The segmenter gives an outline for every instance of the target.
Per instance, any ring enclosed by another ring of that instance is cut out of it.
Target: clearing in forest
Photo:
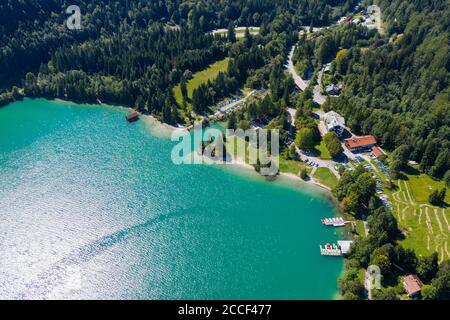
[[[434,180],[430,177],[424,174],[417,174],[411,175],[407,174],[405,179],[394,181],[397,187],[396,190],[386,192],[392,201],[393,210],[399,225],[406,237],[400,243],[405,247],[414,249],[418,255],[429,255],[434,252],[438,253],[440,262],[441,261],[450,259],[449,243],[450,241],[450,211],[449,207],[437,207],[428,203],[428,196],[434,189],[440,189],[444,187],[444,182]],[[450,194],[447,193],[446,200],[446,204],[450,203]]]
[[[229,58],[224,59],[216,62],[210,65],[205,69],[199,72],[195,73],[191,79],[187,83],[187,88],[188,98],[191,99],[194,90],[199,87],[202,83],[206,83],[209,80],[213,80],[217,77],[220,72],[226,72],[228,68]],[[182,105],[183,101],[180,83],[174,89],[174,95],[176,100],[179,105]]]

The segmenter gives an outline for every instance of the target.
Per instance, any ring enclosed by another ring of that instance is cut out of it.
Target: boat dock
[[[323,248],[321,244],[320,246],[320,249],[321,255],[332,256],[342,256],[342,252],[340,248],[335,244],[330,245],[332,244],[327,243]]]
[[[327,218],[321,219],[322,224],[328,226],[341,227],[346,225],[352,223],[351,221],[346,221],[341,217],[336,217],[334,218]]]
[[[353,242],[354,241],[340,240],[338,242],[337,240],[337,245],[328,243],[323,247],[320,244],[320,251],[321,255],[330,256],[341,256],[345,255],[350,251],[350,247]]]
[[[350,251],[350,247],[353,242],[354,241],[348,240],[338,240],[337,245],[333,243],[333,244],[326,243],[325,247],[319,246],[320,248],[320,254],[324,256],[332,256],[339,257],[345,255]]]

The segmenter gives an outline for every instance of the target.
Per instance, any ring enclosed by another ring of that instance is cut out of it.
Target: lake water
[[[316,190],[284,182],[268,182],[250,171],[222,166],[192,165],[175,166],[169,157],[174,142],[157,134],[161,130],[145,120],[130,124],[125,121],[126,110],[119,108],[68,104],[54,101],[26,99],[0,109],[0,253],[0,298],[45,299],[334,299],[337,289],[336,281],[343,268],[343,259],[334,257],[321,257],[318,245],[338,240],[336,230],[321,225],[320,218],[333,215],[334,206]]]

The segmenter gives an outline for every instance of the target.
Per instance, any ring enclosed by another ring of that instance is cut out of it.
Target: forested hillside
[[[7,90],[13,85],[25,87],[25,95],[32,96],[56,97],[91,102],[99,99],[104,102],[119,103],[146,110],[160,116],[167,122],[177,121],[177,111],[171,88],[180,81],[182,75],[187,71],[194,72],[205,67],[210,63],[229,55],[231,44],[219,37],[214,38],[206,33],[216,28],[226,28],[231,25],[261,26],[263,38],[254,43],[268,47],[269,54],[284,52],[289,42],[277,41],[281,47],[275,48],[275,43],[268,45],[274,36],[265,37],[271,32],[280,34],[291,31],[301,24],[327,24],[354,4],[355,0],[318,0],[314,1],[298,0],[267,0],[223,1],[205,0],[193,1],[175,0],[157,1],[129,0],[125,1],[111,0],[83,1],[29,0],[18,1],[8,0],[0,4],[0,46],[0,89]],[[65,27],[66,9],[71,4],[79,5],[82,12],[82,30],[69,30]],[[21,93],[15,89],[13,93],[3,94],[1,103],[8,103]]]
[[[347,122],[357,134],[374,134],[382,146],[391,151],[400,147],[397,153],[402,153],[402,161],[409,159],[419,162],[423,171],[427,172],[436,177],[441,178],[450,166],[450,137],[449,70],[450,66],[449,41],[449,24],[450,8],[449,1],[389,1],[379,0],[382,12],[386,12],[386,22],[389,33],[386,37],[379,36],[368,48],[361,48],[360,52],[353,52],[345,57],[345,63],[348,67],[340,71],[344,76],[344,90],[342,95],[333,102],[333,107],[345,115]]]

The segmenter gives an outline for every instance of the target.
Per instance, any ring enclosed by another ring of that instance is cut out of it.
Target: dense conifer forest
[[[449,26],[450,6],[448,1],[378,1],[383,13],[386,34],[381,35],[362,27],[351,24],[323,31],[317,38],[310,41],[306,37],[301,38],[294,57],[301,75],[305,77],[318,70],[325,64],[331,62],[337,79],[342,85],[344,93],[337,98],[329,100],[325,107],[342,113],[354,133],[362,135],[373,134],[381,146],[402,156],[396,158],[398,167],[403,167],[408,159],[419,163],[422,171],[428,173],[436,178],[442,178],[450,166],[450,112],[449,63],[450,59],[449,46]]]
[[[0,46],[0,88],[8,89],[13,85],[23,85],[27,96],[57,97],[90,102],[99,99],[104,102],[121,103],[154,113],[171,123],[178,121],[176,107],[170,87],[178,83],[186,70],[194,72],[229,54],[230,45],[206,33],[216,28],[226,28],[231,24],[262,26],[263,34],[288,32],[300,24],[326,24],[350,7],[354,1],[349,0],[315,1],[296,0],[292,1],[255,0],[239,1],[214,1],[210,0],[192,1],[148,1],[138,0],[116,1],[109,0],[87,1],[28,0],[18,1],[9,0],[0,4]],[[73,4],[79,5],[82,11],[82,29],[73,31],[65,28],[66,8]],[[3,104],[12,100],[12,94],[3,94]],[[259,42],[267,44],[271,38]]]

